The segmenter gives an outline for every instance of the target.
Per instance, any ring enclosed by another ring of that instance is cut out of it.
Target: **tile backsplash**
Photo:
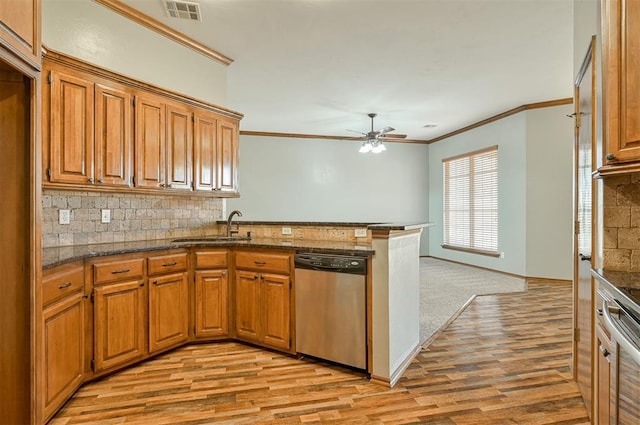
[[[603,264],[604,269],[632,271],[640,271],[640,173],[604,177],[603,182]]]
[[[90,192],[75,192],[44,189],[42,198],[43,210],[42,225],[43,247],[51,247],[167,238],[216,234],[217,230],[216,221],[222,219],[223,199],[197,196],[183,196]],[[70,225],[59,225],[59,212],[62,208],[70,210]],[[102,209],[110,209],[110,223],[101,223]]]

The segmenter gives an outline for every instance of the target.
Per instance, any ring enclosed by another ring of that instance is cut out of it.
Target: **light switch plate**
[[[361,229],[355,229],[355,237],[359,238],[360,237],[367,237],[367,229],[359,228]]]
[[[282,234],[285,235],[291,235],[292,233],[292,231],[290,227],[282,227]]]
[[[101,222],[104,223],[109,223],[110,221],[110,210],[108,209],[102,209],[101,212]]]
[[[70,210],[68,209],[63,209],[59,210],[59,224],[63,225],[67,225],[70,224]]]

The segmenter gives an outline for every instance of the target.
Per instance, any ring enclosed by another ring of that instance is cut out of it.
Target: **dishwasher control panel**
[[[298,268],[325,271],[331,271],[340,273],[359,274],[366,275],[367,267],[367,259],[363,257],[308,253],[295,254],[295,267]]]

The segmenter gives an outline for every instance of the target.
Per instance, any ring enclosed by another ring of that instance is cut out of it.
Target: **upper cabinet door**
[[[161,188],[166,186],[165,181],[165,105],[158,100],[137,96],[135,107],[135,155],[136,159],[135,176],[135,185],[141,187]]]
[[[192,157],[192,135],[193,121],[191,112],[178,104],[167,104],[167,111],[166,166],[166,183],[168,187],[175,189],[191,189]]]
[[[238,191],[238,127],[237,122],[224,119],[218,121],[218,184],[217,190],[235,193]]]
[[[67,74],[51,71],[50,78],[50,154],[50,181],[82,184],[93,183],[93,146],[94,86],[92,82]]]
[[[95,178],[98,185],[122,186],[129,187],[132,183],[132,160],[133,156],[132,147],[132,96],[129,92],[96,84],[95,125]]]
[[[605,164],[613,164],[634,161],[640,161],[640,54],[640,2],[636,0],[603,0],[602,6],[603,26],[603,54],[604,64],[603,68],[604,94],[604,132],[606,139],[607,149]]]
[[[218,123],[216,117],[208,113],[196,112],[194,119],[194,182],[196,190],[215,190],[217,186],[217,127]]]
[[[32,65],[37,69],[40,69],[41,59],[41,0],[0,0],[0,42]]]

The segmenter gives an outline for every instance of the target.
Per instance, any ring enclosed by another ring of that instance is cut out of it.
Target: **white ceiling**
[[[412,139],[430,139],[524,104],[572,97],[573,51],[573,0],[199,0],[203,18],[201,23],[167,17],[161,0],[123,0],[123,2],[234,59],[227,72],[227,107],[245,113],[240,130],[354,136],[345,129],[368,131],[370,123],[367,113],[378,112],[375,129],[389,125]],[[422,128],[428,124],[437,124],[435,129]]]

